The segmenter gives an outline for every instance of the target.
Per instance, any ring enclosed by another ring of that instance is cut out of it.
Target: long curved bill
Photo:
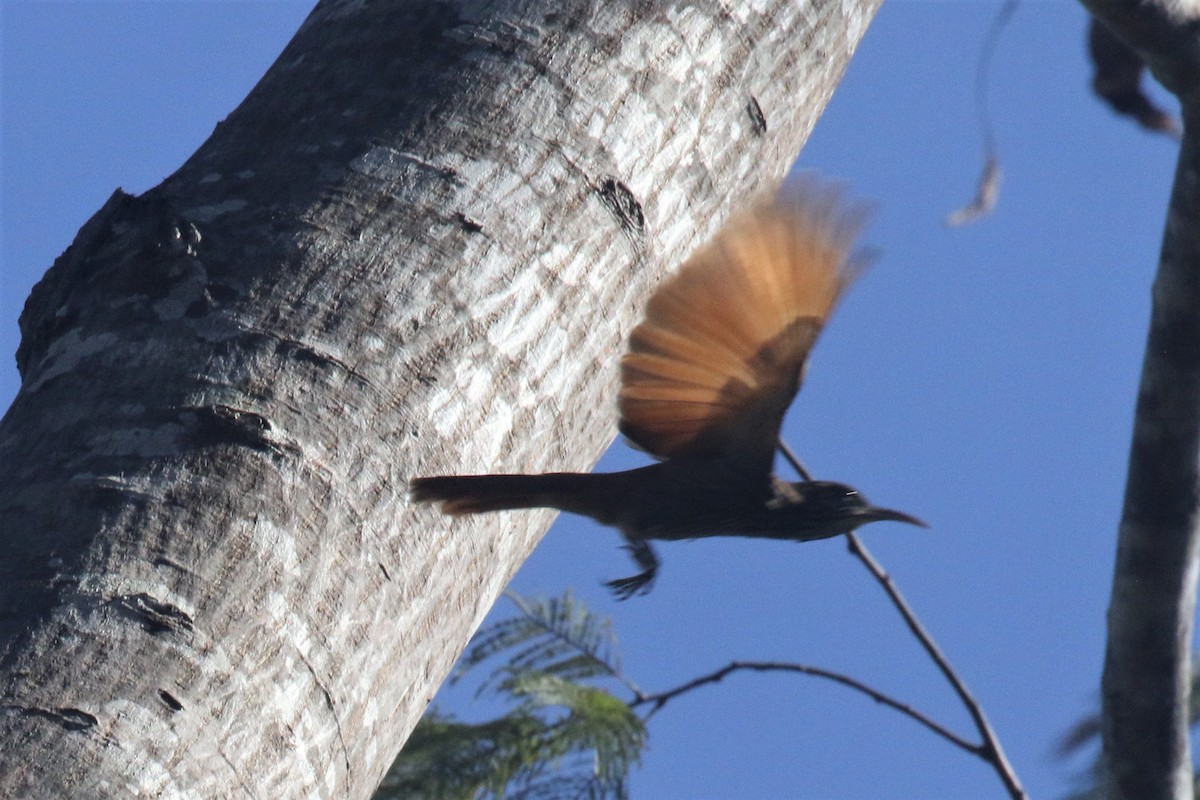
[[[906,513],[890,509],[872,506],[863,512],[863,516],[867,517],[872,521],[895,521],[905,523],[924,528],[929,528],[929,525],[922,520]]]

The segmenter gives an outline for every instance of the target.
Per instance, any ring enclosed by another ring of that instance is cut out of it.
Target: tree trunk
[[[1197,537],[1200,520],[1200,125],[1200,10],[1168,0],[1084,0],[1084,4],[1115,34],[1136,49],[1160,81],[1181,100],[1183,125],[1181,148],[1152,296],[1152,313],[1140,385],[1108,618],[1108,637],[1102,685],[1102,724],[1107,798],[1137,800],[1182,800],[1194,796],[1189,741],[1192,631],[1196,607]]]
[[[676,4],[501,0],[495,3],[333,0],[319,5],[262,81],[179,172],[139,198],[116,192],[36,286],[21,317],[21,391],[0,425],[0,797],[363,797],[369,795],[475,627],[550,521],[550,514],[454,521],[406,501],[406,482],[413,475],[455,471],[587,469],[613,437],[617,354],[648,293],[727,213],[784,175],[840,77],[879,0]]]

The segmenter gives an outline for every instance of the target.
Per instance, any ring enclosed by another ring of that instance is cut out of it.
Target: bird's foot
[[[625,600],[637,594],[647,594],[653,586],[656,571],[647,571],[627,578],[612,580],[605,584],[613,593],[618,600]]]
[[[626,578],[610,581],[606,584],[619,600],[625,600],[636,594],[647,594],[651,589],[659,567],[659,562],[653,550],[645,540],[637,539],[627,539],[628,543],[625,547],[631,554],[637,564],[643,571],[636,575]]]

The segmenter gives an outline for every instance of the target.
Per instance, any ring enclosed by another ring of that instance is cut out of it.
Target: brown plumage
[[[801,383],[808,354],[841,295],[860,271],[861,263],[850,254],[863,214],[843,211],[836,192],[803,181],[738,215],[650,298],[643,321],[633,330],[621,367],[620,430],[635,445],[662,460],[657,464],[620,473],[422,477],[411,482],[414,501],[440,501],[444,512],[454,515],[530,507],[549,507],[586,515],[621,530],[643,572],[609,584],[621,598],[649,588],[659,564],[647,540],[727,535],[803,540],[832,537],[878,519],[924,524],[905,514],[872,506],[852,487],[825,481],[787,483],[775,477],[771,466],[782,420]]]
[[[862,219],[839,212],[835,194],[802,183],[732,219],[715,240],[694,254],[674,277],[650,298],[644,319],[631,334],[628,353],[622,358],[622,385],[619,396],[620,430],[637,446],[661,458],[712,457],[754,461],[756,471],[769,470],[783,417],[799,388],[808,353],[841,294],[857,274],[860,264],[847,256]]]

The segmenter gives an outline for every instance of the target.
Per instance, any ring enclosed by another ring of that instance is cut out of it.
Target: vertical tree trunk
[[[1189,740],[1192,632],[1196,609],[1197,538],[1200,515],[1200,138],[1200,10],[1167,0],[1084,0],[1084,4],[1114,33],[1136,49],[1161,82],[1181,99],[1183,126],[1180,154],[1152,296],[1152,314],[1140,385],[1108,619],[1108,637],[1102,686],[1104,756],[1107,798],[1136,800],[1182,800],[1194,796]]]
[[[370,793],[481,617],[543,532],[503,516],[449,524],[433,510],[408,505],[405,482],[415,474],[453,470],[588,469],[612,437],[616,354],[647,293],[731,209],[784,175],[838,80],[879,0],[678,4],[502,0],[494,3],[333,0],[320,4],[251,95],[176,174],[139,198],[116,192],[35,288],[22,315],[21,391],[0,427],[0,797],[363,797]]]

